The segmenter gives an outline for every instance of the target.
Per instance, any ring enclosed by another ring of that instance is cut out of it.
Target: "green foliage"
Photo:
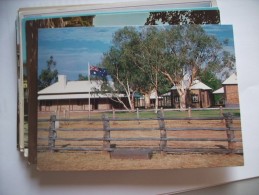
[[[140,72],[141,70],[142,78],[142,86],[139,87],[141,92],[144,93],[148,93],[152,91],[153,89],[158,90],[159,77],[161,79],[163,78],[159,76],[159,72],[160,64],[162,64],[165,56],[163,54],[164,48],[164,44],[163,40],[162,35],[159,30],[155,27],[150,26],[152,27],[146,27],[140,32],[141,34],[141,42],[138,46],[139,48],[139,52],[134,55],[135,60],[135,65]]]
[[[139,52],[138,45],[140,41],[138,32],[136,31],[134,27],[126,27],[114,33],[113,41],[113,45],[108,52],[104,54],[102,65],[106,68],[108,73],[110,74],[114,82],[114,87],[120,91],[124,91],[129,86],[132,91],[138,90],[138,83],[140,83],[142,78],[139,70],[134,67],[134,60],[133,58],[135,53]]]
[[[88,80],[88,76],[87,75],[85,76],[80,73],[78,76],[78,79],[79,81]]]
[[[159,68],[160,64],[164,62],[165,57],[163,54],[163,50],[164,44],[160,30],[155,27],[150,26],[148,27],[139,28],[131,27],[125,27],[119,30],[114,34],[113,41],[113,45],[108,52],[104,54],[104,56],[102,64],[107,70],[110,74],[114,82],[114,88],[120,91],[128,90],[128,94],[131,94],[131,98],[137,90],[138,92],[144,94],[150,94],[154,89],[160,93],[167,92],[170,88],[167,81],[159,72]]]
[[[222,86],[221,83],[222,83],[220,79],[218,79],[216,75],[211,71],[201,71],[198,76],[201,81],[205,84],[212,88],[213,91],[218,89]]]
[[[205,84],[212,88],[213,92],[214,91],[220,88],[221,86],[222,88],[222,81],[219,79],[217,77],[212,71],[201,71],[198,76],[201,81]],[[223,98],[221,94],[215,94],[214,97],[215,102],[221,102]]]
[[[52,56],[50,56],[50,59],[46,61],[47,65],[47,68],[41,70],[41,72],[38,78],[38,90],[40,90],[45,88],[49,86],[55,82],[57,82],[58,77],[58,72],[55,67],[56,65],[56,61],[54,61],[54,57]]]
[[[218,10],[189,10],[187,11],[178,11],[158,12],[151,12],[145,24],[146,25],[156,25],[160,23],[165,24],[175,25],[184,24],[219,24],[220,22],[220,15]]]
[[[170,91],[170,90],[172,86],[172,85],[169,81],[164,75],[160,74],[159,73],[158,84],[158,90],[157,88],[158,94],[159,96],[164,94]]]
[[[115,96],[112,100],[123,104],[126,109],[134,109],[134,105],[133,100],[134,94],[138,89],[138,84],[140,81],[141,76],[138,70],[133,67],[132,56],[133,53],[137,52],[139,40],[138,32],[136,31],[134,27],[125,27],[115,33],[112,41],[113,45],[108,52],[104,53],[103,59],[101,64],[107,71],[110,75],[113,81],[111,86],[109,82],[104,81],[102,87],[103,90],[111,92]],[[117,93],[122,93],[127,96],[130,107],[129,108],[123,103]]]
[[[227,72],[235,67],[234,57],[223,49],[223,44],[228,44],[227,40],[222,43],[218,41],[216,37],[207,34],[200,25],[181,25],[177,26],[170,26],[159,28],[153,26],[137,27],[125,27],[119,30],[115,33],[112,41],[113,45],[104,55],[103,60],[101,65],[106,68],[113,80],[114,85],[111,89],[123,92],[132,97],[136,91],[145,94],[150,94],[154,89],[160,94],[169,91],[172,84],[176,86],[181,99],[185,99],[186,91],[190,86],[192,81],[200,77],[206,83],[213,88],[218,88],[219,81],[215,76],[216,73],[220,73]],[[181,90],[179,87],[185,85]]]
[[[168,29],[166,33],[166,46],[168,54],[168,59],[167,63],[164,63],[162,67],[162,72],[173,84],[177,85],[181,80],[182,82],[184,76],[188,75],[191,77],[191,81],[196,80],[200,72],[205,71],[214,73],[219,73],[228,72],[235,67],[235,58],[222,48],[224,43],[219,42],[214,36],[209,35],[203,30],[201,26],[197,25],[191,25],[185,26],[183,25]]]

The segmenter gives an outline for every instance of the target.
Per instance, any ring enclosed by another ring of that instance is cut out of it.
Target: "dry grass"
[[[148,160],[128,159],[119,160],[121,159],[110,159],[108,155],[96,153],[54,153],[45,152],[41,153],[38,153],[38,166],[39,170],[63,170],[75,170],[73,171],[82,170],[128,170],[151,169],[163,169],[186,168],[211,167],[236,166],[243,166],[243,156],[239,155],[229,154],[226,155],[222,154],[178,154],[162,156],[158,154],[153,155],[152,159]]]
[[[38,152],[38,166],[40,170],[121,170],[144,169],[161,169],[184,168],[207,167],[232,166],[239,166],[243,165],[243,156],[235,154],[169,154],[163,157],[159,154],[154,154],[150,160],[135,160],[128,159],[126,160],[110,159],[108,155],[103,154],[100,152],[56,152],[52,153],[48,152]],[[188,138],[226,138],[226,131],[209,131],[197,130],[195,131],[167,131],[167,137]],[[168,141],[166,146],[174,148],[227,148],[228,146],[227,142],[203,141]],[[166,126],[171,127],[225,127],[224,121],[182,121],[166,121]],[[114,131],[110,133],[112,138],[143,137],[149,137],[160,138],[160,131]],[[71,132],[58,131],[58,137],[67,138],[103,138],[103,131],[81,131]],[[158,121],[141,121],[140,124],[135,121],[131,122],[120,121],[122,122],[110,122],[110,126],[113,128],[128,127],[140,128],[145,127],[158,127]],[[116,147],[159,147],[160,141],[115,141],[110,144],[116,144]],[[102,148],[102,141],[56,141],[56,146],[83,147],[93,147]],[[103,128],[103,124],[100,122],[71,122],[68,124],[60,121],[60,128]],[[39,137],[47,137],[49,132],[40,131],[38,134]],[[38,127],[48,127],[49,123],[39,123]],[[235,133],[236,138],[242,138],[241,132],[239,131]],[[240,128],[240,121],[236,120],[233,125]],[[46,145],[48,141],[39,141],[37,145]],[[242,148],[242,142],[236,143],[236,147],[240,149]],[[77,113],[72,117],[78,117]],[[42,115],[43,118],[48,117]]]

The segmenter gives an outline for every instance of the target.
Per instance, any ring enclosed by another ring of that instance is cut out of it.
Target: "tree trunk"
[[[189,79],[187,80],[182,80],[179,85],[176,86],[178,94],[179,94],[180,104],[180,109],[186,109],[187,105],[186,106],[187,102],[187,94],[189,93],[187,93],[192,82],[191,79]],[[188,81],[188,83],[186,82]]]
[[[145,103],[145,109],[147,109],[151,107],[150,103],[151,105],[150,100],[150,93],[145,93],[144,97]]]
[[[130,105],[131,111],[134,111],[135,110],[134,99],[134,93],[133,93],[131,98]]]
[[[178,85],[177,89],[177,93],[178,91],[179,97],[180,109],[186,109],[186,102],[187,90],[183,87],[179,87]]]
[[[192,68],[191,82],[192,83],[196,78],[199,71],[198,66],[194,64]]]
[[[155,80],[156,78],[155,83],[155,94],[156,92],[155,96],[156,94],[155,103],[155,113],[157,113],[158,109],[158,73],[156,70],[156,76]]]
[[[156,90],[156,92],[155,105],[155,113],[157,113],[158,109],[158,94]]]
[[[127,97],[129,105],[130,108],[128,109],[126,105],[124,103],[124,106],[128,111],[130,109],[132,111],[134,110],[134,101],[133,101],[131,96],[130,93],[127,93]]]
[[[185,90],[184,92],[179,95],[180,99],[179,102],[180,100],[180,109],[186,109],[186,96],[187,94]]]

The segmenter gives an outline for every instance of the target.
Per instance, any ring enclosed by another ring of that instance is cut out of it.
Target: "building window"
[[[192,95],[192,102],[195,103],[199,102],[199,98],[198,95]]]

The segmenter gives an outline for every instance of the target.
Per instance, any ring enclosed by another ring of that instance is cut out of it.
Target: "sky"
[[[81,27],[61,28],[43,29],[39,29],[38,52],[38,74],[40,74],[41,70],[46,67],[47,63],[46,62],[52,55],[56,63],[56,68],[59,74],[67,75],[68,80],[77,80],[79,74],[87,75],[88,67],[88,63],[91,65],[98,65],[101,61],[104,52],[108,51],[112,43],[111,42],[113,33],[124,26],[117,26],[115,27]],[[215,36],[221,41],[228,39],[230,43],[224,48],[234,54],[234,48],[233,31],[231,25],[206,25],[202,26],[207,33]]]
[[[93,24],[95,27],[98,26],[119,26],[127,24],[128,25],[144,25],[149,15],[149,11],[137,11],[133,14],[132,15],[132,10],[131,12],[127,12],[117,13],[119,12],[111,13],[94,13],[95,17],[93,19]],[[50,16],[42,16],[38,15],[22,19],[22,29],[23,57],[23,62],[26,63],[26,36],[26,28],[25,26],[27,21],[38,19],[39,21],[47,18],[72,17],[83,16],[87,16],[90,14],[88,13],[82,13],[79,15],[62,15],[54,16],[56,15]]]
[[[46,67],[46,61],[52,56],[54,57],[54,61],[56,61],[56,66],[58,73],[66,75],[69,80],[77,80],[79,74],[87,75],[88,67],[88,63],[94,66],[101,62],[101,59],[104,52],[108,50],[111,45],[111,39],[114,32],[121,27],[79,27],[77,28],[65,28],[43,29],[39,29],[38,62],[38,74],[40,74],[41,69]]]

